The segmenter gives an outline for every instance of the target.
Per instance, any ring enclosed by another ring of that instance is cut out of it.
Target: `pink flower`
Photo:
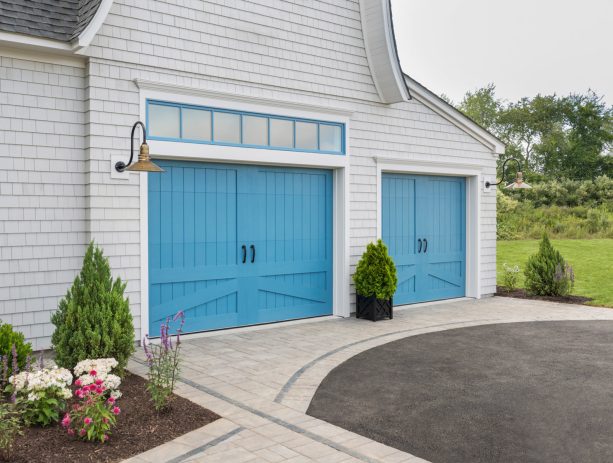
[[[109,436],[108,435],[104,435],[104,440],[105,442],[109,440]]]
[[[74,383],[76,386],[80,387],[82,386],[82,382],[81,379],[77,379]]]
[[[79,434],[82,438],[86,433],[86,430],[83,428],[81,428],[79,432]]]
[[[92,423],[92,419],[90,417],[86,417],[84,420],[85,425],[88,425]]]
[[[96,392],[99,396],[100,395],[104,392],[104,388],[100,387],[96,388]]]
[[[115,415],[119,415],[121,411],[119,407],[115,406],[112,410],[112,413]]]
[[[113,397],[109,397],[107,401],[110,404],[114,404],[115,402],[115,398]]]
[[[61,424],[62,426],[66,428],[70,425],[71,421],[70,415],[67,413],[66,413],[63,418]]]
[[[95,384],[99,386],[103,384],[103,380],[99,378],[98,377],[95,381]]]
[[[109,419],[107,417],[103,417],[102,420],[104,424],[108,424],[109,423]]]
[[[67,431],[68,435],[73,436],[75,433],[74,429],[70,428]]]
[[[83,389],[77,389],[75,392],[75,396],[79,398],[83,398],[84,394],[84,393]]]
[[[89,375],[93,376],[97,376],[97,371],[92,369],[89,373]]]

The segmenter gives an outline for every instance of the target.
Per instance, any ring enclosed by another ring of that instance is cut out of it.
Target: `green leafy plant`
[[[61,368],[45,368],[37,370],[26,370],[12,377],[7,390],[15,399],[16,406],[21,411],[24,423],[29,426],[34,425],[47,426],[59,420],[59,413],[66,407],[66,400],[71,398],[72,394],[70,388],[72,381],[72,375],[68,370]]]
[[[121,409],[117,406],[115,397],[112,395],[107,398],[106,393],[108,392],[104,385],[103,379],[98,376],[97,371],[93,370],[90,373],[92,383],[83,386],[75,391],[75,395],[79,398],[79,402],[73,406],[71,410],[64,415],[61,424],[66,430],[69,435],[78,437],[80,439],[88,441],[97,441],[104,443],[109,439],[112,429],[116,424],[117,416],[121,413]]]
[[[52,322],[56,328],[52,336],[52,342],[58,365],[71,369],[80,361],[93,358],[115,358],[118,362],[118,375],[123,376],[128,359],[133,352],[135,343],[133,322],[128,299],[124,297],[125,284],[118,278],[113,281],[108,260],[100,249],[91,242],[85,255],[82,269],[64,298],[60,301],[58,310],[52,315]]]
[[[12,404],[0,402],[0,460],[10,461],[12,454],[14,442],[17,437],[23,434],[22,427],[22,423],[20,419],[18,410]]]
[[[517,287],[519,276],[520,269],[518,265],[510,266],[503,262],[503,270],[502,281],[505,288],[508,292],[514,291]]]
[[[397,284],[397,277],[395,264],[389,254],[386,246],[380,238],[376,244],[372,243],[368,244],[367,248],[359,262],[353,277],[357,293],[365,297],[375,296],[379,299],[386,300],[391,299],[396,290]]]
[[[169,317],[160,327],[160,344],[151,344],[146,335],[143,341],[143,347],[149,368],[147,388],[155,408],[158,412],[168,407],[179,373],[180,367],[180,335],[182,331],[185,320],[185,314],[181,311],[174,316],[173,321],[180,319],[180,325],[176,332],[176,338],[174,344],[170,332],[170,321]]]
[[[566,263],[559,251],[555,250],[551,244],[547,235],[544,234],[539,246],[539,251],[535,254],[529,257],[524,271],[525,277],[525,286],[527,291],[532,294],[546,296],[567,296],[571,291],[574,284],[574,273],[572,267]]]
[[[32,349],[31,344],[26,342],[23,333],[19,332],[13,330],[12,325],[8,324],[2,324],[0,321],[0,362],[4,371],[5,367],[7,372],[3,371],[0,374],[4,380],[13,374],[13,349],[15,350],[18,370],[23,370],[26,366],[28,359],[32,353]]]

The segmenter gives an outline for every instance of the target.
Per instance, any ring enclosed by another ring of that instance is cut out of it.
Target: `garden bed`
[[[129,373],[122,382],[121,389],[123,396],[118,402],[122,410],[109,441],[103,444],[81,441],[67,435],[65,430],[58,423],[45,428],[33,427],[23,429],[25,434],[16,440],[12,462],[44,463],[94,462],[117,462],[148,450],[212,422],[220,417],[216,414],[184,398],[173,395],[170,408],[165,412],[158,414],[151,403],[144,378]]]
[[[497,286],[496,296],[517,298],[524,299],[540,300],[554,302],[585,305],[593,299],[587,297],[574,295],[564,296],[540,296],[528,294],[524,289],[520,288],[510,291],[505,286]]]

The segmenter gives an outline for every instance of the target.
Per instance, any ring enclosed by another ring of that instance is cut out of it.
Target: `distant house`
[[[48,348],[52,329],[49,318],[79,270],[87,243],[94,239],[109,257],[114,272],[125,279],[138,335],[156,334],[161,320],[180,309],[186,310],[188,332],[326,315],[349,316],[354,306],[352,272],[367,243],[383,237],[398,267],[399,288],[394,300],[396,305],[460,297],[478,298],[495,292],[495,193],[484,190],[484,178],[494,179],[497,156],[505,149],[500,141],[403,73],[398,62],[388,0],[192,0],[180,3],[170,0],[0,0],[0,318],[22,330],[37,348]],[[151,154],[165,174],[117,173],[114,163],[129,160],[129,132],[137,119],[146,123]]]

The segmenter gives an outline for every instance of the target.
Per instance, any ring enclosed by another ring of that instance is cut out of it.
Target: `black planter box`
[[[374,296],[366,297],[356,294],[356,318],[362,318],[374,321],[381,320],[386,318],[393,319],[393,299],[386,300],[378,299]]]

